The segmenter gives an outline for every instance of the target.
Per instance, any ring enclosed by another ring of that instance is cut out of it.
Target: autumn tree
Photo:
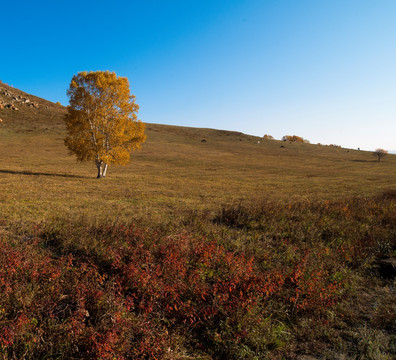
[[[135,96],[130,94],[128,78],[122,77],[117,77],[114,72],[104,71],[81,72],[73,76],[67,93],[70,103],[66,117],[67,135],[64,141],[71,154],[75,154],[78,161],[94,161],[98,171],[98,178],[105,177],[109,164],[115,164],[126,165],[130,158],[130,152],[139,148],[146,138],[144,131],[144,124],[136,118],[139,107],[135,101]]]
[[[285,141],[295,142],[302,143],[309,143],[309,141],[308,140],[296,135],[286,135],[282,137],[282,140]]]
[[[380,148],[376,149],[373,153],[373,156],[375,156],[378,158],[378,162],[379,161],[384,157],[387,155],[388,155],[388,151]]]

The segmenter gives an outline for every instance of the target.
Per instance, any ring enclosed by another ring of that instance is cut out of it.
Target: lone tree
[[[272,135],[266,134],[263,136],[264,141],[265,140],[274,140],[274,137]]]
[[[373,153],[373,156],[375,156],[378,158],[378,162],[379,161],[384,157],[387,155],[388,155],[388,151],[380,148],[376,149]]]
[[[139,149],[146,138],[144,131],[144,124],[136,118],[139,107],[135,102],[135,96],[130,94],[128,78],[118,77],[114,72],[104,71],[81,72],[73,76],[67,94],[70,100],[66,117],[67,135],[64,141],[71,154],[75,154],[78,161],[94,161],[98,170],[97,178],[105,177],[109,164],[115,164],[126,165],[130,158],[131,150]]]
[[[283,142],[284,141],[287,141],[301,143],[311,143],[308,140],[296,135],[286,135],[282,137]]]

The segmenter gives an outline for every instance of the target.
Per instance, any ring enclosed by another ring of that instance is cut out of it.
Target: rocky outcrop
[[[10,109],[16,111],[20,110],[13,104],[11,103],[0,103],[0,109]]]
[[[16,111],[20,110],[15,105],[15,103],[24,104],[25,104],[30,107],[39,108],[39,104],[33,102],[29,99],[28,98],[17,95],[8,90],[4,88],[0,87],[0,95],[2,95],[3,100],[0,99],[0,109],[10,109]]]

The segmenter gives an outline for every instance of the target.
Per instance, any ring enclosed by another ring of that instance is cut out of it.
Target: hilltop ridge
[[[20,90],[10,86],[0,81],[0,118],[2,121],[2,128],[13,132],[22,133],[40,133],[52,132],[63,133],[65,129],[64,117],[67,111],[66,107]],[[254,143],[261,140],[259,136],[248,135],[241,132],[203,128],[198,128],[150,123],[146,123],[146,132],[150,138],[156,138],[166,133],[166,138],[170,140],[181,137],[187,139],[194,139],[198,142],[205,142],[211,139],[211,141],[248,141]]]
[[[0,82],[0,115],[3,125],[6,129],[18,132],[37,132],[51,130],[56,130],[60,131],[64,129],[64,116],[66,112],[66,108],[59,104],[55,104],[49,101],[27,93],[12,87],[4,83]]]
[[[8,85],[0,81],[0,121],[2,128],[13,132],[22,133],[44,133],[49,132],[64,133],[66,129],[64,121],[64,117],[68,109],[59,103],[55,103],[28,93]],[[154,123],[146,123],[146,134],[151,138],[155,139],[166,134],[166,139],[172,142],[175,138],[192,139],[204,143],[208,141],[243,142],[247,142],[253,144],[260,144],[270,148],[290,147],[291,142],[275,139],[267,140],[262,137],[247,134],[237,131],[233,131],[209,128],[199,128],[184,126],[167,125]],[[342,151],[347,149],[332,145],[320,145],[321,149],[331,148],[331,150]],[[308,143],[306,149],[313,147],[317,149],[317,145]],[[295,149],[301,147],[297,143],[292,145]]]

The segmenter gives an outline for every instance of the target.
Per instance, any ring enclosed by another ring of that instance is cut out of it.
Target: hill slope
[[[36,132],[52,130],[60,130],[64,129],[64,123],[63,119],[66,109],[61,106],[35,96],[31,95],[0,82],[0,117],[5,128],[19,132]]]
[[[65,108],[0,83],[0,102],[14,105],[20,110],[0,109],[0,118],[4,119],[0,126],[0,170],[2,174],[1,193],[8,209],[12,214],[19,214],[18,208],[24,209],[29,198],[29,212],[40,218],[56,208],[60,213],[79,212],[81,200],[85,205],[80,211],[92,214],[107,213],[102,199],[108,200],[106,207],[112,207],[112,214],[127,218],[148,213],[155,215],[187,209],[217,208],[220,204],[259,198],[292,200],[305,199],[332,199],[350,197],[357,195],[371,195],[396,186],[396,155],[390,155],[379,163],[370,153],[327,146],[293,143],[262,139],[237,132],[151,124],[146,124],[147,140],[141,151],[133,153],[131,163],[125,167],[110,167],[107,179],[102,182],[95,180],[95,169],[93,165],[76,163],[73,157],[69,156],[63,142],[65,128],[63,120]]]
[[[6,359],[96,359],[100,358],[151,359],[302,359],[315,358],[340,359],[389,359],[395,356],[396,299],[394,286],[396,239],[396,190],[377,195],[384,190],[396,187],[396,156],[390,155],[379,163],[370,153],[332,147],[265,140],[236,132],[147,124],[147,141],[127,167],[111,167],[107,179],[97,180],[94,164],[77,164],[63,145],[65,108],[0,84],[0,101],[10,105],[0,111],[0,199],[0,354]]]

